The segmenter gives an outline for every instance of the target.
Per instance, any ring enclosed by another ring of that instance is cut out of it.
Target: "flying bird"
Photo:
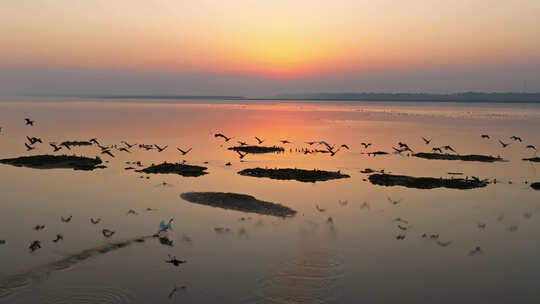
[[[33,126],[35,121],[34,121],[29,118],[25,118],[25,125],[28,125]]]
[[[362,142],[361,145],[365,147],[363,148],[367,148],[366,149],[373,144],[369,143],[366,143]]]
[[[56,243],[59,241],[64,239],[62,234],[58,234],[57,233],[56,238],[57,239],[51,240]]]
[[[52,143],[50,143],[50,146],[53,147],[54,151],[52,152],[56,152],[62,149],[62,147],[58,147],[56,144]]]
[[[131,153],[131,151],[130,151],[126,148],[124,147],[122,147],[117,150],[121,151],[126,152],[128,153]]]
[[[90,222],[95,225],[96,224],[98,224],[101,220],[101,218],[93,219],[95,218],[90,218]]]
[[[41,248],[41,242],[38,240],[36,240],[32,242],[29,247],[30,251],[33,252]]]
[[[62,216],[61,217],[61,221],[65,223],[67,223],[71,221],[72,217],[72,215],[69,216],[65,218]]]
[[[27,144],[29,143],[24,143],[24,144],[27,149],[27,151],[31,151],[32,150],[36,148]]]
[[[243,153],[237,150],[235,151],[239,154],[239,158],[242,159],[248,154],[247,152],[242,154]]]
[[[171,257],[169,254],[169,260],[164,261],[167,263],[169,263],[175,266],[180,266],[178,265],[182,264],[187,262],[184,260],[179,260],[174,256]]]
[[[398,200],[394,200],[389,197],[387,197],[387,199],[391,204],[396,205],[402,202],[403,199]]]
[[[505,143],[500,140],[499,141],[500,145],[501,143],[502,148],[505,148],[511,144],[509,143]]]
[[[158,145],[154,144],[154,145],[158,151],[159,152],[161,152],[165,150],[168,146],[160,147]]]
[[[100,153],[102,154],[106,154],[114,158],[115,156],[109,151],[111,150],[104,150]]]
[[[343,144],[339,147],[342,148],[340,147],[345,148],[348,150],[349,150],[349,149],[348,145],[344,144]]]
[[[129,144],[129,143],[125,141],[121,141],[121,143],[122,143],[128,147],[129,149],[136,145],[137,144]]]
[[[522,142],[522,141],[521,137],[515,136],[511,136],[510,139],[517,141]]]
[[[103,235],[108,238],[112,236],[113,234],[114,236],[115,231],[114,231],[107,229],[103,229],[102,232]]]
[[[442,152],[441,148],[435,147],[433,148],[432,149],[433,152],[437,152],[442,153]]]
[[[258,144],[262,144],[265,140],[261,139],[260,138],[255,136],[254,138],[257,140]]]
[[[453,152],[456,153],[457,153],[451,146],[447,145],[442,147],[444,148],[443,149],[447,151],[448,151],[448,150]]]
[[[429,140],[424,137],[421,138],[424,140],[424,141],[426,145],[431,143],[432,139],[429,139]]]
[[[183,156],[190,152],[192,149],[192,148],[187,149],[189,150],[185,150],[185,151],[177,147],[177,150],[182,153]]]
[[[482,134],[481,137],[481,138],[490,139],[490,136],[486,134]]]
[[[217,133],[213,136],[217,138],[218,137],[222,137],[225,141],[226,142],[230,141],[233,137],[228,137],[221,133]]]
[[[526,149],[531,149],[537,151],[536,147],[533,145],[528,145],[527,144]]]

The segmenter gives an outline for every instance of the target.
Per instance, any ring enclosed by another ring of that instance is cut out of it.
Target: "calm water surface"
[[[538,165],[520,160],[535,154],[525,149],[526,143],[540,147],[540,105],[512,105],[404,103],[313,104],[275,103],[221,104],[169,104],[90,102],[5,102],[0,103],[0,158],[53,152],[47,143],[98,138],[103,144],[138,143],[169,145],[163,153],[133,148],[131,154],[115,151],[116,158],[108,158],[107,168],[89,172],[64,169],[40,170],[0,165],[0,238],[7,242],[0,246],[0,303],[424,303],[539,303],[540,263],[540,192],[533,190],[526,182],[540,181]],[[497,184],[474,190],[423,190],[372,185],[360,171],[365,168],[380,169],[401,175],[447,177],[449,171],[498,180]],[[267,201],[284,204],[298,211],[297,216],[287,220],[191,204],[178,197],[185,191],[216,191],[246,193]],[[369,151],[389,151],[401,140],[417,151],[429,151],[433,146],[450,145],[461,154],[499,155],[509,162],[492,163],[428,160],[396,155],[368,157],[360,142],[372,142]],[[238,175],[239,170],[261,166],[339,170],[352,178],[314,183],[251,178]],[[139,179],[140,173],[124,170],[126,161],[140,161],[144,164],[178,161],[207,166],[209,174],[197,178],[172,175],[150,175],[150,179]],[[254,135],[265,139],[269,146],[283,139],[293,142],[282,154],[248,155],[242,163],[221,139],[212,137],[216,131],[255,144]],[[81,257],[82,251],[155,233],[160,221],[174,218],[173,229],[169,234],[174,246],[165,246],[154,239]],[[322,140],[338,144],[346,143],[350,148],[335,155],[295,153],[293,149],[306,147],[305,141]],[[23,144],[27,135],[44,138],[44,144],[28,153]],[[98,156],[98,147],[72,148],[76,155]],[[452,242],[446,248],[421,237],[422,233],[439,234],[440,242]],[[169,254],[188,261],[178,268],[164,262]],[[524,143],[514,142],[504,150],[497,141],[509,142],[512,135],[522,136]],[[409,221],[409,230],[403,233],[393,220],[398,217]],[[41,240],[43,248],[31,254],[27,248],[32,240]],[[117,231],[113,237],[105,240],[100,231],[105,228]],[[174,147],[194,149],[183,158]],[[37,120],[34,127],[24,126],[25,116]],[[230,227],[230,233],[215,233],[214,227]],[[174,286],[187,286],[168,299]],[[73,221],[64,224],[59,217],[73,215]],[[64,241],[52,243],[57,233],[63,233]],[[467,256],[478,245],[484,253]],[[47,226],[42,232],[32,229],[38,223]],[[90,217],[103,219],[98,225],[91,225]],[[433,138],[432,145],[425,145],[421,137]],[[138,211],[139,215],[126,215],[129,208]],[[492,140],[481,140],[480,134],[489,134]],[[397,206],[390,203],[388,198],[402,201]],[[403,234],[407,237],[398,242],[396,235]]]

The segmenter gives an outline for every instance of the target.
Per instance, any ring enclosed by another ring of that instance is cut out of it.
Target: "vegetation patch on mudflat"
[[[278,204],[259,200],[250,195],[234,193],[216,192],[188,192],[180,194],[180,197],[188,202],[210,206],[220,208],[252,213],[282,217],[291,217],[295,215],[296,211],[288,207]]]
[[[198,166],[194,165],[190,165],[182,163],[169,163],[166,162],[156,165],[153,164],[150,166],[141,170],[137,170],[136,172],[140,172],[150,174],[178,174],[183,176],[192,177],[196,177],[204,175],[208,173],[204,170],[207,170],[207,167]]]
[[[531,188],[535,189],[536,190],[540,190],[540,182],[536,182],[531,184]]]
[[[521,160],[525,161],[536,162],[540,162],[540,157],[533,157],[531,158],[524,158]]]
[[[419,158],[429,159],[442,160],[457,160],[468,161],[487,162],[491,162],[504,161],[503,158],[484,155],[465,155],[451,154],[429,153],[420,153],[416,153],[411,155]]]
[[[457,189],[462,189],[462,190],[478,188],[487,186],[488,182],[486,180],[482,180],[475,178],[471,179],[455,178],[450,179],[446,178],[420,177],[414,177],[401,175],[381,174],[371,174],[368,178],[371,183],[375,185],[386,186],[401,186],[409,188],[424,189],[444,188]]]
[[[249,169],[245,169],[237,173],[244,176],[259,177],[263,177],[280,180],[294,180],[302,182],[309,182],[326,181],[336,179],[347,178],[351,177],[349,175],[343,174],[339,171],[334,172],[330,171],[316,170],[308,170],[292,168],[273,169],[263,168],[253,168]]]
[[[26,156],[15,158],[5,159],[1,159],[0,163],[7,164],[15,166],[39,169],[46,169],[69,168],[76,170],[93,170],[99,167],[102,161],[99,157],[91,158],[82,156],[54,155],[34,155],[32,156]]]
[[[236,146],[232,147],[229,147],[228,150],[232,150],[241,152],[254,154],[271,153],[276,153],[283,152],[285,148],[281,147],[275,146],[268,147],[270,146]]]

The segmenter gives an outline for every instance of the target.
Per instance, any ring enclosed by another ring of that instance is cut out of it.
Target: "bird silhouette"
[[[522,142],[522,141],[521,137],[515,136],[511,136],[510,139],[517,141]]]
[[[178,265],[182,264],[187,262],[184,260],[179,260],[174,256],[169,255],[169,260],[164,261],[167,263],[169,263],[175,266],[180,266]]]
[[[72,217],[72,215],[69,216],[65,218],[62,216],[61,217],[61,221],[65,223],[67,223],[71,221]]]
[[[100,153],[102,154],[106,154],[114,158],[115,157],[110,150],[105,150]]]
[[[126,152],[128,153],[131,153],[131,151],[130,151],[126,148],[124,147],[122,147],[117,150],[121,151]]]
[[[499,141],[500,145],[501,143],[502,148],[505,148],[511,144],[509,143],[505,143],[500,140]]]
[[[361,145],[365,147],[363,148],[367,148],[366,149],[373,144],[369,143],[366,143],[362,142]]]
[[[35,149],[35,147],[31,146],[27,143],[24,143],[25,147],[26,147],[27,151],[30,151]]]
[[[101,218],[93,219],[95,218],[90,218],[90,222],[95,225],[96,224],[98,224],[101,220]]]
[[[58,234],[57,233],[56,238],[57,239],[51,240],[56,243],[59,241],[64,239],[62,234]]]
[[[241,151],[236,150],[236,152],[239,156],[240,159],[242,159],[248,154],[247,152],[245,153],[239,152]]]
[[[116,233],[114,232],[116,231],[114,231],[107,229],[103,229],[102,232],[103,236],[107,237],[105,238],[109,238]]]
[[[217,133],[213,136],[217,138],[217,137],[221,137],[226,141],[224,142],[228,142],[234,137],[228,137],[221,133]]]
[[[35,121],[34,121],[29,118],[25,118],[25,125],[28,125],[33,126]]]
[[[54,151],[52,152],[56,152],[62,149],[62,147],[58,147],[57,145],[53,143],[49,143],[52,148],[53,146]]]
[[[349,150],[349,149],[348,145],[344,144],[343,143],[340,147],[340,148],[344,148],[348,150]]]
[[[434,152],[437,152],[442,153],[442,149],[437,147],[436,147],[432,148],[433,153]]]
[[[129,143],[125,141],[122,141],[120,142],[127,146],[127,148],[131,149],[132,147],[136,145],[137,144],[129,144]]]
[[[160,147],[158,145],[154,144],[154,145],[158,151],[159,152],[161,152],[165,150],[168,146]]]
[[[188,150],[185,150],[185,151],[177,147],[177,149],[183,156],[190,152],[192,149],[193,148],[189,148]]]
[[[396,205],[402,202],[404,200],[402,199],[398,200],[394,200],[389,197],[387,197],[387,199],[391,204]]]
[[[30,244],[29,248],[31,252],[33,252],[41,248],[41,242],[39,240],[35,240]]]
[[[430,144],[432,140],[433,139],[429,139],[429,140],[424,137],[422,137],[422,138],[426,145]]]
[[[262,144],[265,140],[261,139],[260,138],[255,136],[254,138],[257,140],[258,144]]]
[[[481,138],[490,139],[490,136],[486,134],[482,134],[481,137]]]
[[[527,144],[526,149],[531,149],[535,151],[537,151],[536,147],[533,145],[528,145]]]
[[[65,142],[64,142],[60,144],[62,146],[69,150],[71,150],[71,148],[69,144]]]
[[[451,146],[447,145],[442,147],[444,148],[443,149],[447,151],[451,151],[455,153],[457,153]]]
[[[39,231],[39,230],[43,230],[45,227],[45,225],[36,225],[34,228],[34,230]]]

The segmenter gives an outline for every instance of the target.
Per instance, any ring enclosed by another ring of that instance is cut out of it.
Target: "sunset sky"
[[[99,94],[133,93],[140,94],[216,94],[264,96],[287,92],[379,91],[384,92],[449,92],[470,90],[489,91],[540,91],[540,1],[522,0],[412,0],[406,1],[384,0],[274,0],[270,1],[240,0],[223,1],[135,0],[17,0],[0,3],[0,95],[32,93],[60,94],[64,93]]]

